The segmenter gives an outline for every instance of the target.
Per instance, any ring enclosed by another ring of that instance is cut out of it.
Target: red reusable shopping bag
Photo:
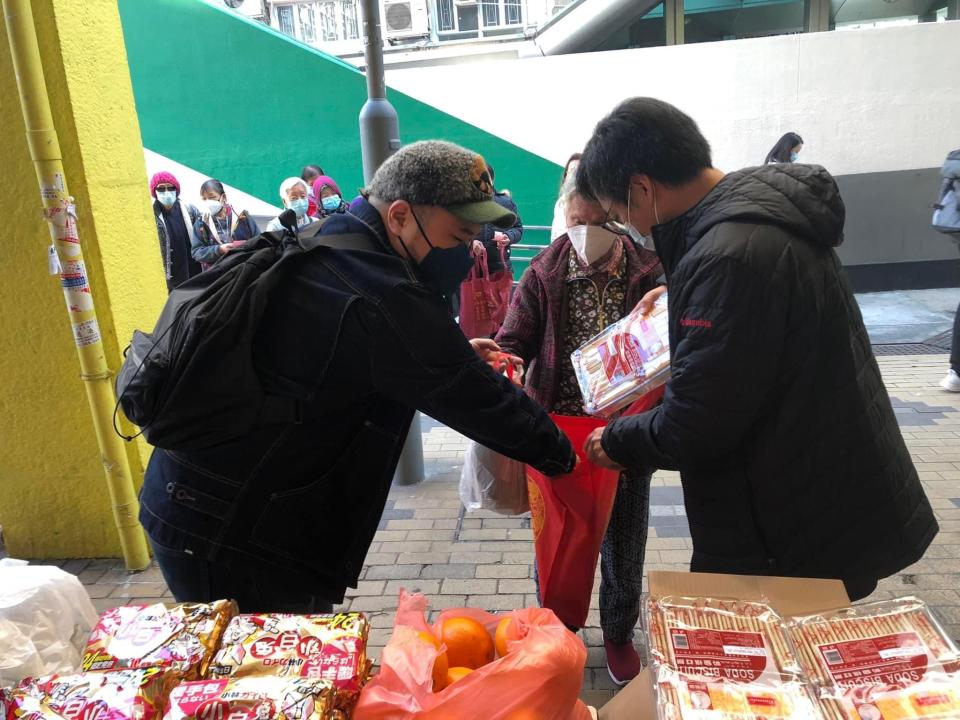
[[[506,269],[505,249],[501,246],[500,251],[504,266],[504,270],[489,275],[486,250],[482,249],[474,255],[475,264],[461,286],[459,323],[464,334],[468,339],[491,337],[499,330],[506,316],[513,280],[512,274]]]
[[[568,627],[583,627],[587,619],[600,547],[609,521],[618,485],[619,472],[601,468],[586,460],[582,449],[588,435],[595,429],[606,425],[606,420],[589,417],[550,415],[558,427],[567,435],[579,458],[579,463],[572,473],[550,478],[528,467],[528,487],[542,606],[551,609]]]

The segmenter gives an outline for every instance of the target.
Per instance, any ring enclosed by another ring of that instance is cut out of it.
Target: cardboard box
[[[843,582],[837,580],[744,576],[714,574],[653,571],[648,574],[650,593],[655,598],[674,596],[733,598],[744,601],[766,602],[784,617],[809,614],[844,607],[850,604]],[[599,711],[599,720],[656,720],[657,712],[653,673],[648,667]]]

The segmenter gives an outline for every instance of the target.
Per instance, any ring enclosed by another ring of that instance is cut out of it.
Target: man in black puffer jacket
[[[668,280],[672,374],[662,405],[646,414],[617,420],[587,440],[590,458],[602,465],[680,469],[694,549],[691,568],[695,571],[844,579],[852,600],[870,595],[879,580],[919,560],[939,529],[901,435],[858,308],[834,248],[842,242],[845,210],[835,181],[823,168],[793,164],[749,169],[726,175],[712,167],[709,146],[692,119],[668,104],[644,97],[625,101],[598,125],[578,168],[578,187],[583,194],[598,199],[638,237],[651,235]]]

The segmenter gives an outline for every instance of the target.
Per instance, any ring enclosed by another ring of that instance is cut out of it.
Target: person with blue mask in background
[[[777,164],[796,163],[803,148],[804,141],[801,136],[793,132],[788,132],[782,136],[768,154],[763,164]]]
[[[153,206],[168,292],[175,287],[201,272],[201,266],[192,258],[193,229],[201,214],[198,208],[180,199],[180,183],[174,175],[164,170],[153,175],[150,181],[150,190],[154,200]]]
[[[246,211],[236,211],[228,202],[224,186],[220,181],[210,178],[201,185],[201,217],[195,221],[192,255],[205,271],[220,257],[243,245],[260,232],[256,222]]]
[[[310,202],[308,184],[299,177],[289,177],[281,183],[279,193],[284,207],[295,211],[297,220],[297,228],[302,228],[316,220],[308,214]],[[266,227],[266,231],[277,231],[283,229],[278,217],[271,220]]]
[[[335,213],[341,213],[346,211],[347,207],[346,203],[342,200],[342,194],[336,182],[330,177],[326,175],[321,175],[316,178],[313,183],[313,193],[317,207],[317,217],[325,217]]]

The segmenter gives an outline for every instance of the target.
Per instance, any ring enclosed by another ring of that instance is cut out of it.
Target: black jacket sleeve
[[[682,290],[669,301],[679,303],[671,312],[674,334],[672,351],[672,373],[661,406],[641,415],[619,419],[609,424],[601,440],[605,451],[616,462],[627,467],[650,466],[667,469],[690,469],[723,465],[746,439],[773,390],[786,323],[787,301],[776,281],[777,273],[767,276],[738,258],[713,254],[701,258],[684,280]]]
[[[375,312],[367,314],[368,331],[373,345],[370,350],[374,386],[383,394],[417,409],[487,447],[528,464],[547,475],[555,475],[570,471],[575,461],[573,450],[567,438],[555,425],[546,412],[521,390],[481,361],[435,295],[419,284],[403,284],[387,294]]]

